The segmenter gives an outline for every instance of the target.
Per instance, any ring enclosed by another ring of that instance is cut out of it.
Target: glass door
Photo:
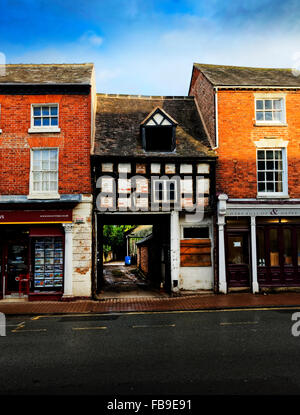
[[[28,243],[25,241],[20,241],[18,242],[13,242],[7,246],[7,253],[6,258],[7,262],[6,285],[6,294],[10,294],[13,292],[18,292],[19,287],[18,282],[16,279],[21,274],[27,274],[28,270]]]

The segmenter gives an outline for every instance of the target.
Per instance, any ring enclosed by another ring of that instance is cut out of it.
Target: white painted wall
[[[92,196],[88,195],[83,195],[82,202],[77,205],[73,210],[73,259],[73,296],[91,297],[91,284],[92,262]],[[76,223],[76,218],[83,219],[83,223]]]

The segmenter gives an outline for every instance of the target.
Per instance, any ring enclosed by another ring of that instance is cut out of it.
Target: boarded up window
[[[181,260],[181,267],[198,267],[211,266],[211,243],[210,239],[191,239],[187,240],[181,240],[180,254]]]

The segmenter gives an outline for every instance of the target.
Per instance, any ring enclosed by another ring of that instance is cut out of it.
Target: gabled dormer
[[[176,127],[178,123],[169,115],[161,108],[157,107],[147,116],[141,124],[141,129],[142,145],[144,150],[148,152],[173,152],[176,147]]]

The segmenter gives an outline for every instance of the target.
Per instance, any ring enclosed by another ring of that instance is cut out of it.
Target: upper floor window
[[[169,179],[161,180],[157,179],[159,180],[153,180],[153,201],[156,203],[176,203],[178,200],[178,194],[177,181],[175,180]]]
[[[31,127],[28,132],[48,132],[46,131],[55,132],[60,132],[59,125],[59,113],[58,104],[32,104],[31,109]]]
[[[256,123],[284,123],[286,122],[285,117],[285,111],[284,98],[257,98],[255,102],[256,108]]]
[[[286,156],[285,149],[261,149],[257,151],[257,177],[258,195],[263,195],[270,196],[275,195],[287,195],[287,179]]]
[[[154,152],[171,152],[175,150],[176,144],[175,134],[177,122],[174,120],[160,108],[157,108],[148,115],[141,125],[142,141],[143,147],[145,151]]]
[[[50,149],[32,149],[31,160],[31,166],[30,189],[30,194],[58,194],[58,149],[52,148]]]

